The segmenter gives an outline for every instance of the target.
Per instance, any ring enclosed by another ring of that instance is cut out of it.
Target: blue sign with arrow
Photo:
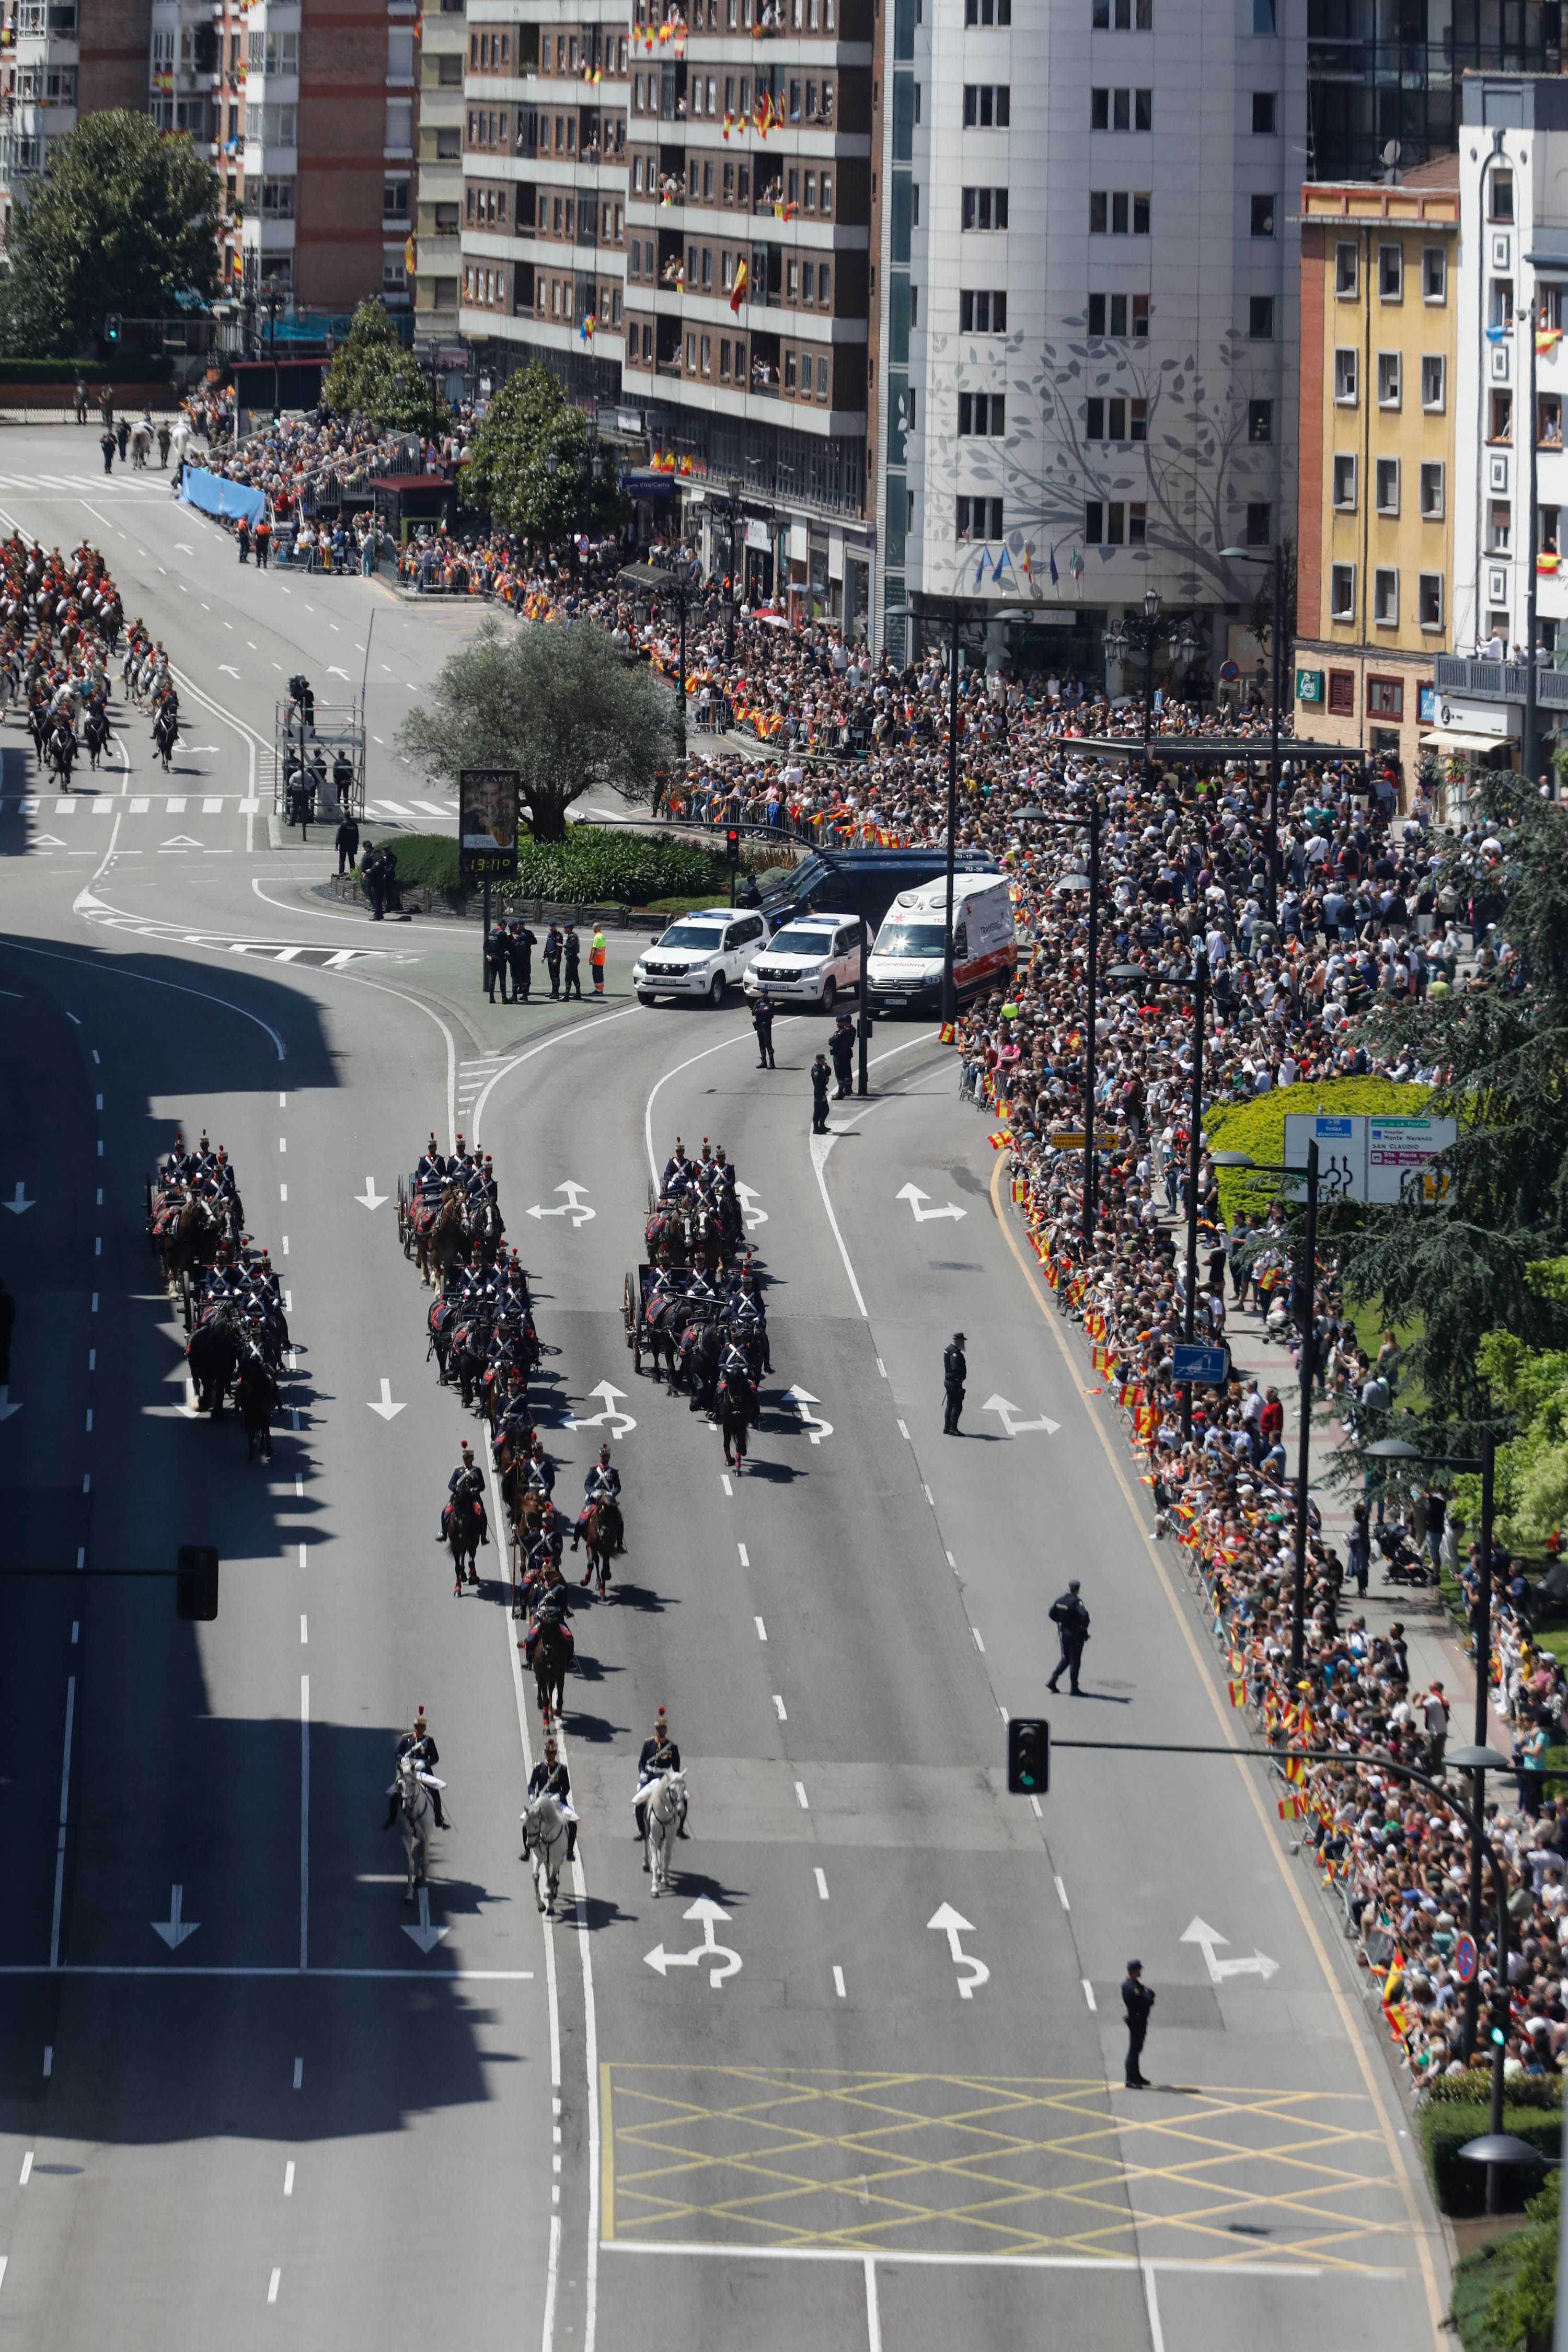
[[[1173,1350],[1173,1378],[1178,1382],[1220,1386],[1227,1384],[1231,1376],[1231,1363],[1228,1347],[1225,1345],[1178,1344]]]

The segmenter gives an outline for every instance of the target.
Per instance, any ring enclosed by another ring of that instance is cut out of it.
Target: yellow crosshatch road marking
[[[1384,2265],[1406,2222],[1368,2097],[1356,2094],[1205,2087],[1114,2116],[1103,2081],[608,2063],[602,2065],[604,2240],[622,2244],[704,2241],[741,2247],[833,2248],[896,2256],[899,2251],[1195,2260],[1237,2264],[1265,2256],[1350,2272]]]

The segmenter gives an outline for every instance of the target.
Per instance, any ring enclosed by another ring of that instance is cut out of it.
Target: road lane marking
[[[767,1643],[768,1637],[763,1619],[760,1615],[753,1618],[760,1643]]]
[[[268,2304],[272,2305],[277,2302],[279,2289],[281,2275],[280,2268],[275,2267],[271,2272],[267,2298]]]
[[[310,1745],[310,1684],[308,1675],[300,1677],[300,1940],[299,1970],[305,1971],[308,1966],[309,1887]]]
[[[1092,1985],[1089,1979],[1085,1979],[1080,1980],[1088,2007],[1091,2012],[1097,2011],[1097,2002]]]
[[[737,1547],[740,1563],[742,1568],[749,1568],[750,1564],[747,1548],[744,1543],[738,1543]]]
[[[731,1480],[728,1475],[720,1473],[720,1482],[726,1496],[732,1499],[733,1491]]]
[[[300,1622],[300,1642],[302,1645],[308,1644],[308,1622],[306,1614],[301,1613]]]
[[[847,1998],[847,1991],[843,1969],[841,1966],[835,1964],[832,1971],[836,1993],[840,1999]]]
[[[76,1686],[75,1675],[68,1678],[64,1743],[49,1965],[51,1969],[58,1968],[70,1771],[70,1763]]]
[[[1151,2352],[1165,2352],[1165,2345],[1158,2304],[1154,2273],[1152,2263],[1145,2262],[1143,2265],[1143,2277],[1151,2337]]]
[[[286,2163],[283,2193],[286,2197],[291,2197],[293,2193],[296,2169],[295,2162],[290,2160]]]
[[[796,1780],[795,1783],[795,1790],[799,1806],[803,1810],[809,1810],[809,1800],[803,1781]]]
[[[1064,1882],[1058,1874],[1054,1878],[1055,1885],[1063,1911],[1070,1911],[1070,1906]]]
[[[819,1866],[815,1868],[815,1877],[819,1899],[826,1903],[830,1898],[824,1870]]]
[[[25,2188],[27,2184],[33,2168],[35,2151],[29,2150],[25,2153],[22,2163],[18,2185]]]
[[[985,1646],[983,1639],[977,1628],[972,1627],[972,1634],[976,1650],[983,1655],[985,1652]]]
[[[294,2061],[292,2087],[297,2092],[302,2088],[304,2062],[302,2056],[297,2056]]]
[[[782,1722],[788,1719],[784,1702],[781,1695],[774,1693],[773,1696],[773,1700],[778,1719]]]

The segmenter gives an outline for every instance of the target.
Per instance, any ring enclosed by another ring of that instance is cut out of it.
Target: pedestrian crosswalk
[[[47,794],[0,798],[0,814],[37,815],[50,810],[56,817],[69,818],[88,809],[99,815],[158,814],[175,816],[192,811],[197,795],[126,795],[84,793],[53,798]],[[229,809],[243,816],[259,814],[263,803],[256,796],[212,794],[198,797],[201,814],[216,815]]]

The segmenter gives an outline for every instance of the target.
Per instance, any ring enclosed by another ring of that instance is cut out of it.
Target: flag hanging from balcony
[[[1535,347],[1539,355],[1551,355],[1562,339],[1563,331],[1560,327],[1538,326],[1535,332]]]
[[[729,306],[732,313],[737,313],[745,297],[749,280],[749,268],[745,257],[738,259]]]
[[[584,313],[580,324],[580,339],[586,342],[592,342],[595,334],[595,315],[591,311]]]

